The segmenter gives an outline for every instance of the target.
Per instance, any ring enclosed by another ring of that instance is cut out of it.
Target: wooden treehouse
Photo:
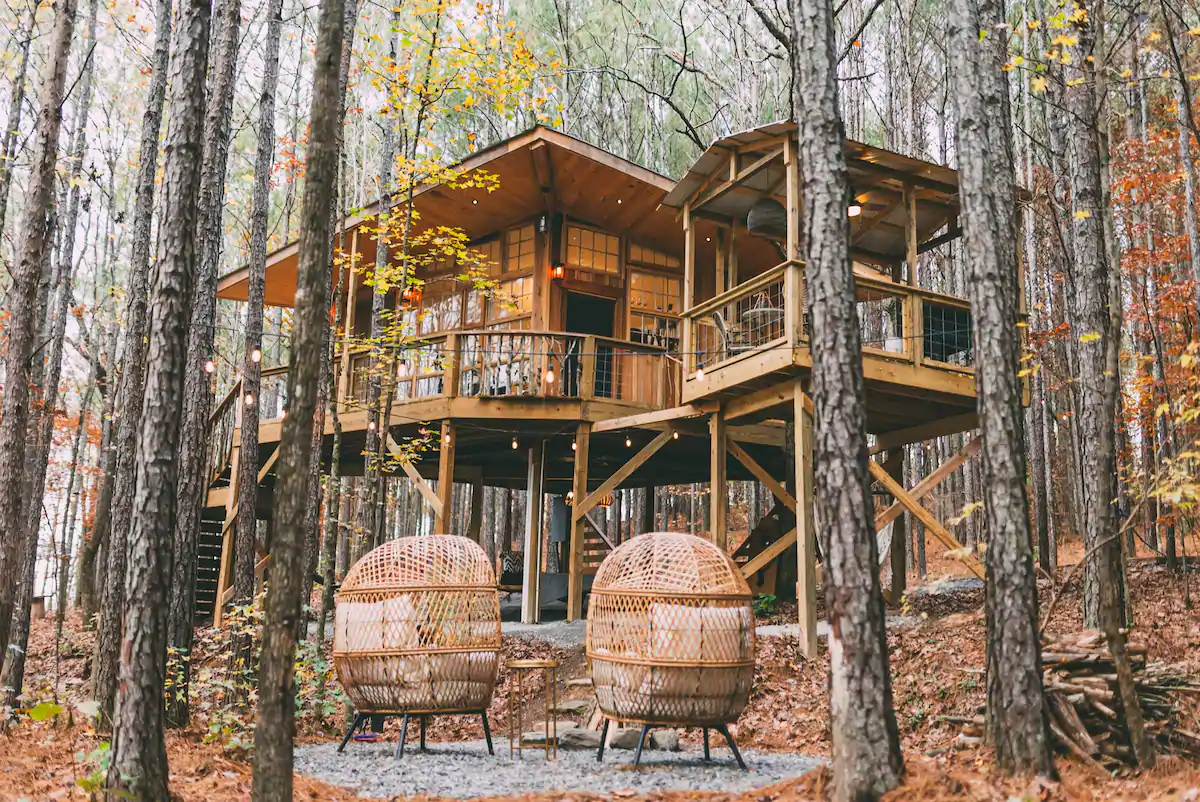
[[[586,589],[602,557],[615,546],[590,514],[613,489],[709,482],[713,538],[726,548],[726,482],[758,478],[778,497],[777,507],[734,553],[750,583],[764,593],[796,582],[806,649],[815,643],[815,551],[811,515],[796,517],[798,498],[811,510],[811,427],[804,412],[810,360],[799,244],[799,182],[794,125],[781,122],[715,142],[678,184],[566,135],[540,127],[477,153],[459,166],[497,174],[500,188],[493,192],[424,186],[413,199],[420,225],[461,227],[489,261],[504,303],[459,280],[451,263],[429,269],[419,297],[389,295],[389,305],[412,319],[417,338],[398,363],[393,404],[386,413],[389,449],[432,428],[439,435],[430,448],[399,462],[434,512],[436,532],[445,530],[454,482],[472,485],[469,536],[478,539],[483,484],[569,496],[569,570],[559,575],[543,572],[544,505],[530,504],[524,532],[523,619],[537,622],[543,601],[566,598],[568,618],[582,617]],[[884,551],[905,508],[947,544],[954,540],[916,501],[972,454],[971,446],[908,492],[898,485],[898,446],[975,427],[970,315],[966,301],[920,288],[916,280],[918,255],[957,237],[957,175],[952,170],[850,142],[852,234],[873,451],[891,458],[871,468],[883,490],[897,500],[876,517]],[[220,618],[233,560],[240,388],[235,385],[213,414],[198,613]],[[340,458],[344,474],[362,473],[368,417],[364,404],[370,355],[346,344],[337,399],[343,434]],[[274,459],[286,401],[271,409],[258,404],[260,516],[270,519]],[[373,291],[354,270],[334,277],[345,304],[347,332],[367,334]],[[288,307],[295,297],[297,245],[293,242],[267,260],[267,303]],[[365,267],[376,262],[373,209],[346,221],[346,250]],[[219,297],[245,301],[248,277],[243,269],[220,279]],[[286,383],[286,367],[264,370],[264,382]],[[324,458],[332,456],[332,422],[327,419]],[[892,592],[904,585],[901,569]]]

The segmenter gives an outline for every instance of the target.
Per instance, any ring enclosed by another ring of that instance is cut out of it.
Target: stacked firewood
[[[1126,722],[1123,714],[1115,667],[1105,636],[1097,631],[1044,636],[1042,648],[1043,675],[1053,737],[1059,745],[1085,762],[1109,770],[1133,764],[1133,756]],[[1146,645],[1131,641],[1126,648],[1148,733],[1159,750],[1200,758],[1200,736],[1193,724],[1196,707],[1185,700],[1188,694],[1200,694],[1200,677],[1190,676],[1181,666],[1147,662]]]

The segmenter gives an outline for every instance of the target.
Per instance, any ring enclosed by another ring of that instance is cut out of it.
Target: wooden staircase
[[[777,501],[767,515],[762,517],[733,555],[734,562],[741,566],[745,564],[781,538],[796,526],[795,514],[785,505]],[[793,545],[784,551],[780,556],[746,578],[752,592],[756,594],[776,595],[778,574],[781,560],[790,559],[794,565],[796,559]]]

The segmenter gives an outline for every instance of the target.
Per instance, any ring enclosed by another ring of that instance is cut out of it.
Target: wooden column
[[[898,515],[892,524],[892,531],[890,553],[891,584],[887,598],[888,604],[899,607],[906,589],[907,535],[906,516]],[[888,474],[899,483],[903,485],[903,447],[888,449],[885,459],[884,467]]]
[[[728,245],[729,239],[727,230],[723,226],[717,228],[716,237],[716,248],[715,295],[723,294],[729,286],[728,282]]]
[[[345,324],[344,335],[345,339],[341,352],[341,357],[343,364],[339,379],[337,390],[337,403],[343,403],[347,397],[350,377],[350,371],[349,358],[351,351],[350,339],[354,330],[355,320],[355,298],[358,284],[357,273],[354,269],[358,251],[358,226],[351,232],[351,250],[347,268],[349,271],[346,282],[345,311],[344,318]]]
[[[567,620],[572,621],[582,619],[583,609],[583,571],[585,520],[582,516],[576,520],[573,514],[569,542],[569,571]],[[573,498],[575,503],[580,503],[587,497],[588,477],[588,459],[590,442],[591,422],[582,422],[577,425],[574,474],[573,483]]]
[[[904,191],[906,210],[906,245],[907,283],[911,286],[917,286],[918,247],[916,192],[915,187],[911,185],[906,185]]]
[[[807,398],[800,383],[797,379],[794,383],[794,403],[793,401],[796,499],[798,506],[796,518],[797,552],[797,594],[799,637],[801,653],[807,658],[813,658],[817,651],[816,584],[817,586],[815,527],[813,517],[813,418],[806,408]]]
[[[522,591],[522,624],[540,624],[542,544],[544,513],[544,442],[538,440],[528,451],[526,515],[524,543],[524,565]]]
[[[683,225],[685,241],[683,287],[683,308],[685,313],[691,310],[695,303],[694,293],[695,281],[695,232],[692,219],[690,201],[683,207]],[[693,353],[693,320],[685,315],[682,319],[681,345],[683,366],[682,371],[685,380],[693,371],[697,361]]]
[[[448,530],[452,523],[453,506],[452,504],[455,468],[456,429],[453,423],[447,420],[442,422],[439,443],[439,456],[437,493],[441,508],[435,508],[434,532],[440,534],[455,534]]]
[[[710,518],[711,534],[714,544],[723,551],[727,551],[727,505],[728,495],[726,460],[726,446],[727,426],[719,410],[711,415],[709,422],[710,434]]]
[[[788,260],[800,259],[800,188],[799,163],[797,149],[797,142],[790,134],[784,142],[784,156],[787,227],[785,253]]]
[[[467,536],[481,545],[481,529],[484,488],[482,480],[482,470],[472,479],[471,492],[471,497]]]

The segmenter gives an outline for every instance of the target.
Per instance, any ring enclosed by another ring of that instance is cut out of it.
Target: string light
[[[553,384],[555,379],[553,369],[547,369],[545,376],[545,381],[550,384]]]
[[[698,382],[702,382],[704,379],[704,371],[702,367],[697,369],[695,376],[695,380]]]
[[[626,437],[625,442],[625,446],[628,447],[626,448],[631,447],[632,443],[630,437]]]
[[[204,368],[206,373],[210,374],[214,373],[216,368],[215,363],[211,358],[206,363]]]
[[[444,436],[444,443],[448,445],[451,443],[451,435],[448,431]]]
[[[375,421],[373,420],[372,420],[368,422],[368,427],[367,427],[369,431],[374,431],[376,427]]]
[[[675,441],[679,439],[679,432],[676,430],[672,432],[672,437]]]
[[[255,349],[251,355],[251,360],[253,363],[257,363],[261,362],[261,352],[259,349]]]
[[[518,441],[516,437],[513,437],[511,444],[511,448],[514,450],[518,449]]]
[[[577,444],[574,440],[571,444],[571,450],[576,452],[577,448]]]

